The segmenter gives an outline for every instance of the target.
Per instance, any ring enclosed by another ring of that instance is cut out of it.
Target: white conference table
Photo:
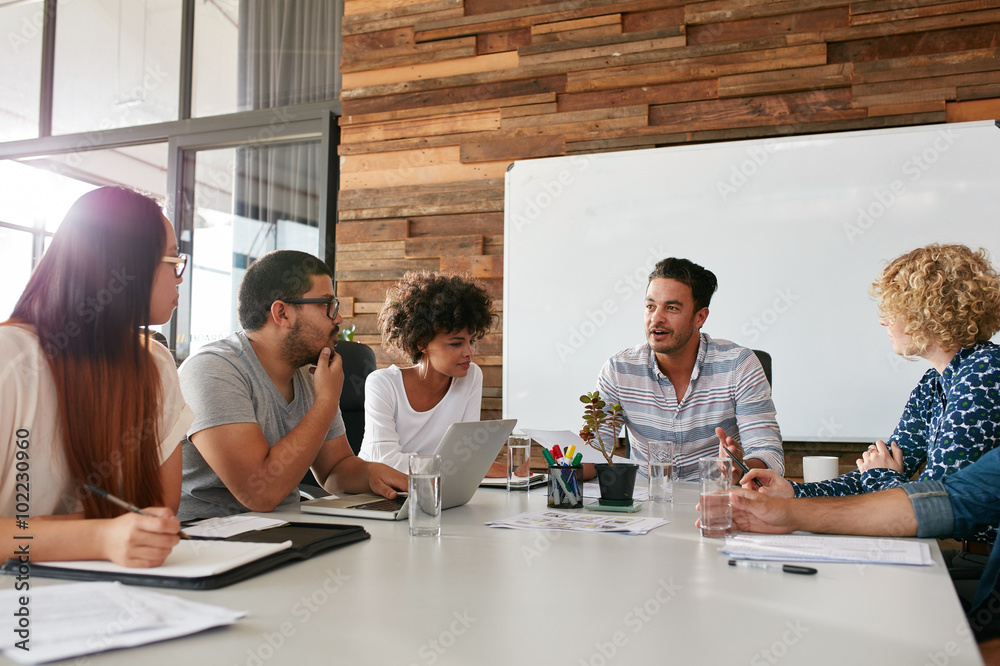
[[[659,515],[673,521],[643,536],[514,530],[484,527],[485,521],[545,507],[544,487],[509,495],[504,489],[480,489],[468,505],[444,511],[440,538],[410,538],[406,522],[340,519],[294,513],[279,516],[306,521],[363,524],[372,538],[213,592],[169,591],[180,596],[249,612],[234,625],[175,640],[87,657],[86,664],[212,664],[260,666],[274,664],[373,664],[384,665],[553,664],[573,666],[661,663],[692,664],[983,664],[935,542],[931,541],[937,567],[838,564],[817,564],[818,575],[807,576],[729,566],[717,549],[723,540],[701,538],[694,526],[696,492],[691,484],[680,484],[673,505],[645,505],[639,515]]]

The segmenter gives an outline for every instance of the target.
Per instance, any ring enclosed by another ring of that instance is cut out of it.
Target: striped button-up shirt
[[[602,369],[597,386],[603,400],[608,404],[618,403],[622,405],[631,445],[631,460],[638,463],[640,474],[646,475],[647,443],[652,440],[677,442],[677,462],[680,480],[697,480],[699,458],[719,455],[719,442],[714,429],[720,427],[741,444],[746,458],[757,458],[779,474],[784,473],[784,452],[769,385],[759,362],[752,350],[724,340],[715,340],[701,332],[697,358],[686,394],[679,401],[671,381],[660,371],[649,343],[645,343],[620,352],[607,361]],[[614,441],[611,429],[606,426],[600,433],[604,442]]]

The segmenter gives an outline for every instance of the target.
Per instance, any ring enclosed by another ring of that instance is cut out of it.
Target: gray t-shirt
[[[247,511],[213,471],[189,438],[199,431],[221,425],[256,422],[271,447],[296,426],[314,404],[315,398],[312,378],[307,367],[300,368],[293,377],[294,399],[288,404],[263,368],[245,334],[241,331],[205,346],[183,363],[179,370],[180,384],[184,398],[196,415],[183,442],[183,475],[182,494],[178,518],[183,520],[230,515]],[[325,439],[330,440],[346,433],[339,409]],[[298,503],[298,492],[294,489],[281,503],[278,509]]]

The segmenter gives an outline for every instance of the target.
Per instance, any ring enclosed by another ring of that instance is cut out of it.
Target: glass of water
[[[677,479],[676,458],[677,454],[675,441],[658,441],[654,440],[648,442],[648,465],[649,501],[659,503],[672,501],[673,489],[673,482]]]
[[[415,454],[410,456],[409,463],[408,507],[409,515],[409,529],[411,536],[439,536],[440,532],[442,503],[441,489],[442,475],[442,457],[437,455],[419,455]]]

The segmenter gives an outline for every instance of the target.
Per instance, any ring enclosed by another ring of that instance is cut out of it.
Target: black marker
[[[810,575],[818,573],[816,568],[785,564],[776,564],[758,561],[748,560],[739,560],[729,559],[729,566],[735,566],[755,568],[780,570],[786,573],[795,574]]]

